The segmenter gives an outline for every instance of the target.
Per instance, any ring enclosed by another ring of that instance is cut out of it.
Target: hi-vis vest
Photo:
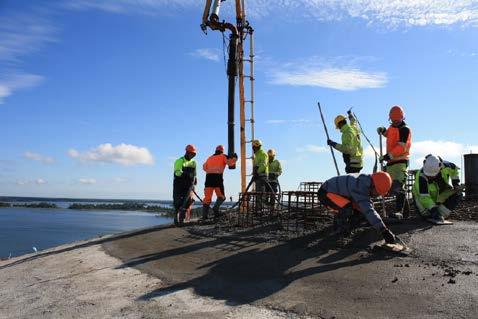
[[[387,164],[388,165],[399,163],[408,163],[410,155],[410,150],[411,146],[412,136],[410,128],[409,128],[404,121],[398,127],[390,126],[384,135],[387,137],[387,153],[391,159]]]

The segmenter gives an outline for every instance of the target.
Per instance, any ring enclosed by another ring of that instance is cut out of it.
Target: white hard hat
[[[423,171],[426,176],[430,177],[434,177],[440,173],[441,166],[441,162],[439,158],[435,156],[431,155],[430,155],[425,158],[423,167]]]

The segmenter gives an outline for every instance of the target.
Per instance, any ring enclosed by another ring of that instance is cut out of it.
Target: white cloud
[[[55,37],[56,29],[46,20],[37,15],[19,14],[0,17],[0,61],[18,62],[19,57],[41,49],[46,43],[55,41]]]
[[[3,104],[5,98],[11,95],[16,90],[28,88],[33,87],[37,85],[43,81],[43,77],[41,76],[30,74],[9,74],[4,79],[0,78],[0,104]]]
[[[414,142],[412,145],[413,162],[418,165],[421,165],[425,156],[431,154],[439,156],[446,160],[454,161],[458,161],[458,165],[462,155],[471,152],[478,153],[478,145],[467,145],[451,141],[429,140],[424,141]]]
[[[269,83],[281,85],[304,86],[311,86],[329,88],[338,90],[349,91],[366,88],[380,88],[385,86],[388,82],[386,73],[380,72],[367,72],[354,68],[342,67],[344,68],[324,67],[319,66],[312,68],[305,65],[293,67],[295,70],[273,70],[269,75],[273,78]]]
[[[262,0],[248,0],[246,9],[248,16],[256,18],[275,16],[294,18],[309,18],[324,21],[338,21],[348,18],[360,19],[372,25],[379,24],[388,28],[393,28],[401,26],[451,25],[456,24],[478,26],[478,6],[476,0],[380,0],[282,0],[278,1]],[[124,13],[139,12],[145,14],[163,13],[165,9],[171,9],[175,8],[182,9],[187,8],[202,9],[205,1],[191,0],[71,0],[66,3],[69,8],[82,9],[97,9],[113,13]],[[233,19],[234,1],[225,1],[222,7],[221,18]]]
[[[122,143],[114,147],[111,143],[106,143],[84,152],[80,152],[74,149],[69,149],[68,154],[70,157],[78,159],[83,162],[115,163],[127,166],[138,165],[150,165],[154,164],[154,158],[147,148]]]
[[[90,178],[80,178],[79,181],[79,183],[84,184],[90,185],[95,184],[97,183],[96,179]]]
[[[50,164],[54,162],[54,160],[52,157],[46,156],[36,153],[28,151],[24,153],[24,157],[32,160],[39,161],[46,164]]]
[[[147,15],[161,13],[166,8],[175,8],[200,7],[204,4],[196,0],[70,0],[63,4],[68,8],[80,10],[96,9],[111,13],[118,13],[125,14],[134,13],[149,14]]]
[[[47,183],[44,179],[40,178],[36,180],[35,179],[35,183],[38,185],[42,185]]]
[[[297,152],[301,152],[301,153],[305,152],[312,153],[320,153],[327,152],[328,150],[328,148],[323,146],[320,146],[309,144],[302,147],[296,148]]]
[[[194,56],[206,59],[212,61],[218,62],[220,59],[221,55],[221,51],[217,49],[212,49],[204,48],[202,49],[197,49],[191,53],[190,54]]]

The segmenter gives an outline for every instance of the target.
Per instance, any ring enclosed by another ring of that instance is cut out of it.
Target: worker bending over
[[[224,154],[224,145],[218,145],[215,150],[215,153],[207,159],[203,165],[203,169],[206,173],[205,188],[204,193],[202,213],[202,220],[207,220],[213,193],[215,192],[216,196],[216,201],[213,207],[214,217],[215,221],[219,217],[220,207],[222,203],[226,200],[224,189],[224,184],[223,175],[226,165],[231,169],[235,166],[237,159],[237,154],[235,154],[230,158]]]
[[[416,173],[416,178],[413,187],[413,196],[418,209],[421,215],[434,223],[442,223],[458,205],[462,198],[462,189],[460,185],[459,172],[459,167],[450,162],[444,161],[439,157],[428,155],[424,161],[423,168]]]
[[[359,173],[363,167],[363,149],[360,136],[361,132],[356,120],[351,111],[347,111],[350,125],[344,115],[339,115],[334,119],[336,129],[340,130],[342,134],[341,144],[329,139],[326,143],[331,146],[343,154],[343,158],[345,165],[345,169],[346,173]]]
[[[390,193],[396,197],[396,207],[395,212],[390,213],[388,217],[400,219],[409,215],[409,204],[406,195],[406,188],[405,190],[408,169],[412,136],[411,130],[404,121],[405,117],[403,109],[399,106],[393,106],[389,113],[389,120],[392,122],[388,129],[380,126],[377,130],[378,134],[387,138],[386,149],[387,153],[380,158],[381,162],[386,162],[385,170],[389,173],[393,181],[392,187]]]
[[[190,144],[186,146],[185,155],[176,160],[174,164],[173,200],[173,204],[175,209],[175,216],[174,221],[176,225],[182,226],[187,210],[190,209],[194,201],[192,196],[192,192],[194,189],[194,185],[197,184],[196,173],[196,161],[193,159],[196,155],[197,151],[195,146]]]
[[[358,175],[345,175],[334,177],[324,182],[318,192],[319,199],[322,204],[331,209],[337,211],[335,218],[335,222],[336,230],[341,233],[347,233],[349,229],[351,220],[354,214],[361,213],[377,232],[381,233],[387,244],[394,244],[396,241],[395,235],[388,229],[375,209],[372,201],[372,197],[383,196],[389,192],[392,184],[392,179],[388,173],[380,171],[371,175],[362,174]]]

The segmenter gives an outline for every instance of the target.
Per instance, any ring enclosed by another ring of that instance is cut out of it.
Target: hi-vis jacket
[[[196,175],[196,162],[194,159],[188,160],[183,156],[175,161],[174,166],[174,173],[175,179],[178,178],[193,179]]]
[[[223,175],[226,165],[229,167],[234,166],[236,162],[236,157],[229,158],[224,154],[215,154],[210,156],[203,165],[203,169],[206,173],[205,187],[223,187]]]
[[[450,179],[451,181],[451,186],[455,187],[459,185],[460,184],[459,171],[460,168],[453,163],[447,161],[443,161],[443,166],[441,170],[441,176],[444,182],[450,185]]]
[[[360,134],[361,134],[360,128],[358,127],[355,118],[350,118],[350,124],[346,124],[342,126],[341,130],[342,136],[342,144],[337,144],[334,148],[343,153],[343,156],[345,164],[351,167],[363,168],[363,148],[361,144]]]
[[[203,165],[203,170],[208,174],[223,174],[225,169],[226,165],[230,167],[234,165],[237,159],[233,158],[229,158],[224,154],[216,154],[211,156],[210,156]]]
[[[261,148],[254,153],[253,170],[253,174],[256,176],[264,177],[268,177],[269,171],[269,162],[267,153]]]
[[[384,135],[387,139],[387,154],[392,158],[388,161],[387,165],[391,165],[399,163],[404,163],[408,164],[409,159],[410,155],[410,151],[412,138],[412,134],[410,129],[404,121],[397,127],[391,125],[387,130]]]
[[[280,176],[282,173],[282,168],[280,163],[278,160],[274,159],[273,161],[269,163],[269,179],[272,181],[277,181],[279,175]]]
[[[420,170],[416,173],[415,180],[412,191],[416,202],[419,209],[424,210],[424,209],[429,210],[436,206],[443,203],[451,194],[450,192],[454,186],[459,186],[459,169],[455,164],[448,162],[444,162],[444,165],[441,169],[438,177],[432,180],[430,179]],[[448,183],[451,179],[453,186]]]

